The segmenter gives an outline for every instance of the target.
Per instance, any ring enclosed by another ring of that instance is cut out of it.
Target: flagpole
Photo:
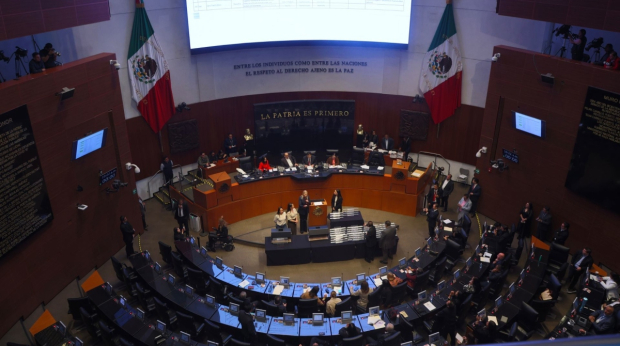
[[[441,123],[438,124],[437,133],[437,140],[439,138],[439,134],[440,128]],[[446,0],[448,1],[450,0]]]

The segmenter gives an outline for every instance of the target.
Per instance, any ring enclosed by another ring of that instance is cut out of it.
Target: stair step
[[[164,193],[161,192],[163,191],[158,191],[153,194],[154,197],[162,203],[162,204],[167,205],[171,203],[171,201],[168,195]]]
[[[168,198],[170,197],[169,194],[168,187],[164,186],[162,186],[160,187],[158,192],[159,192],[168,197]]]

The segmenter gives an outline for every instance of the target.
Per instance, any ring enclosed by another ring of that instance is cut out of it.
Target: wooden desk
[[[328,216],[327,207],[328,207],[325,199],[320,202],[315,202],[311,203],[309,208],[308,225],[310,227],[320,226],[327,225],[327,214]]]
[[[538,248],[546,250],[550,250],[550,246],[545,243],[539,239],[532,235],[531,240],[531,244]]]
[[[92,289],[104,284],[104,281],[100,275],[97,270],[95,270],[92,275],[89,276],[81,285],[82,291],[87,292]]]
[[[410,166],[410,162],[400,160],[402,161],[398,164],[399,160],[393,160],[391,167],[392,167],[392,171],[391,176],[392,176],[391,185],[391,190],[395,192],[406,193],[406,186],[409,172],[408,171]]]
[[[236,172],[236,168],[239,168],[239,161],[230,159],[228,163],[224,163],[224,160],[218,160],[215,167],[207,168],[201,167],[203,177],[207,177],[213,174],[222,172],[231,173]]]
[[[217,201],[217,205],[227,203],[232,201],[232,196],[231,179],[227,172],[220,172],[218,173],[212,174],[208,176],[214,183],[214,190],[216,194]]]
[[[29,331],[32,335],[33,336],[43,330],[56,323],[56,321],[49,311],[50,310],[45,310],[43,313],[37,320],[29,330]]]

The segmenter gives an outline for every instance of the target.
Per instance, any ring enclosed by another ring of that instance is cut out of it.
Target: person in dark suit
[[[411,138],[407,136],[404,136],[401,142],[400,150],[404,152],[403,159],[403,160],[407,160],[410,152],[411,150]]]
[[[215,243],[219,240],[226,240],[228,237],[228,232],[227,223],[224,219],[224,218],[223,214],[219,219],[218,226],[215,231],[216,232],[209,232],[209,240],[208,244],[209,248],[210,251],[214,252],[216,251],[215,247]]]
[[[357,327],[356,327],[354,323],[349,323],[344,327],[343,327],[339,330],[339,334],[341,338],[351,338],[361,334],[361,329]]]
[[[144,201],[140,198],[139,197],[139,202],[141,214],[143,226],[144,230],[146,231],[148,230],[148,226],[146,223],[145,219],[146,211],[146,207]]]
[[[439,216],[438,206],[437,203],[433,203],[431,209],[427,208],[422,209],[427,215],[429,237],[434,238],[435,236],[435,229],[437,225],[437,221]]]
[[[533,212],[532,209],[534,208],[530,202],[526,202],[524,207],[521,211],[519,215],[519,222],[517,228],[518,238],[521,239],[530,237],[530,231]]]
[[[392,335],[397,332],[394,328],[394,325],[391,323],[387,323],[385,327],[384,333],[380,334],[376,340],[369,336],[367,336],[367,341],[368,345],[373,346],[377,346],[384,345],[384,343],[385,339],[386,339]]]
[[[380,263],[387,264],[388,262],[388,258],[392,258],[392,254],[390,253],[395,244],[396,230],[396,226],[391,226],[391,222],[389,220],[385,222],[386,229],[382,234],[379,243],[383,253],[383,257]]]
[[[586,268],[591,268],[593,264],[593,260],[591,256],[591,249],[587,248],[583,248],[580,252],[575,253],[572,257],[571,265],[569,267],[568,275],[566,281],[570,283],[567,290],[568,293],[576,293],[575,286],[579,280],[580,276],[586,271]]]
[[[293,156],[289,156],[289,153],[284,153],[283,157],[281,160],[281,165],[286,168],[292,168],[298,166],[298,165],[295,158]]]
[[[478,178],[473,178],[472,180],[472,184],[468,192],[469,193],[469,197],[472,202],[472,206],[470,210],[470,215],[474,216],[476,213],[478,201],[480,197],[481,193],[481,187],[480,187]]]
[[[569,230],[570,224],[567,222],[561,223],[561,227],[557,232],[553,240],[553,242],[557,244],[564,245],[569,236]]]
[[[378,135],[377,135],[375,130],[373,130],[372,133],[369,138],[370,142],[374,143],[374,145],[379,146],[378,139]]]
[[[177,227],[173,228],[173,235],[174,241],[183,241],[186,239],[185,235],[180,227]]]
[[[316,157],[310,153],[306,153],[308,154],[302,159],[302,164],[306,165],[308,167],[312,167],[313,169],[316,163]]]
[[[168,156],[165,156],[162,163],[160,165],[160,169],[163,173],[165,178],[164,185],[168,185],[168,184],[172,183],[173,177],[173,164],[172,160],[170,160]]]
[[[238,319],[241,327],[241,329],[245,342],[249,342],[253,345],[256,338],[256,332],[254,324],[254,317],[250,313],[252,309],[252,304],[245,304],[240,310],[238,315]]]
[[[440,189],[441,193],[440,204],[439,206],[444,208],[442,211],[447,212],[449,196],[453,192],[454,188],[454,182],[450,179],[452,179],[452,174],[448,174],[442,185]]]
[[[337,190],[334,190],[334,193],[332,197],[331,202],[332,212],[336,211],[341,213],[342,209],[343,200],[342,197],[341,192],[338,188]]]
[[[372,221],[368,221],[366,225],[369,229],[366,235],[366,243],[365,260],[370,264],[374,259],[375,250],[377,245],[376,229]]]
[[[550,213],[550,207],[544,207],[536,220],[538,222],[537,229],[537,233],[536,237],[543,241],[545,241],[547,237],[551,224],[552,219],[552,215]]]
[[[383,139],[382,139],[380,144],[380,148],[386,150],[393,150],[394,146],[394,140],[391,138],[390,138],[388,134],[385,134]]]
[[[238,152],[236,139],[233,137],[232,133],[229,133],[227,138],[224,141],[224,150],[229,157],[231,153],[235,153]]]
[[[285,301],[283,301],[282,297],[278,295],[279,296],[275,296],[274,301],[273,299],[272,303],[277,306],[278,310],[278,316],[283,316],[281,315],[287,312],[286,304],[287,305]]]
[[[477,321],[474,324],[474,333],[473,331],[474,336],[477,341],[477,344],[482,344],[495,343],[495,339],[497,335],[497,327],[496,323],[485,318],[484,320],[480,320],[479,316],[476,317]]]
[[[121,215],[120,220],[121,224],[120,225],[120,229],[122,233],[123,237],[123,241],[125,242],[126,246],[126,254],[128,258],[135,253],[133,246],[133,239],[135,235],[135,230],[132,226],[127,220],[127,217]]]
[[[299,198],[298,206],[298,211],[300,218],[300,233],[303,234],[308,231],[307,230],[307,223],[310,203],[308,194],[307,190],[304,190],[302,194]]]
[[[594,335],[607,334],[612,332],[617,322],[614,316],[614,310],[613,306],[608,305],[602,310],[598,310],[592,313],[589,317],[589,321],[592,323],[590,333],[588,334],[596,334]],[[586,334],[587,330],[581,329],[578,331],[582,334]]]
[[[446,308],[441,311],[436,315],[435,320],[432,328],[433,332],[439,332],[442,337],[447,341],[448,333],[450,336],[450,345],[455,346],[456,342],[456,334],[457,314],[455,305],[452,301],[448,300],[446,303]]]
[[[188,235],[189,237],[189,226],[188,222],[189,218],[189,208],[187,204],[185,203],[183,199],[179,199],[178,206],[175,212],[174,216],[178,223],[179,227],[183,230],[187,237]]]
[[[437,203],[439,204],[442,193],[439,189],[437,184],[433,184],[427,195],[427,202],[429,207],[432,207],[432,204]]]

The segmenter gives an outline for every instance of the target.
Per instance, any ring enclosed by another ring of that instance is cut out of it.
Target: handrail
[[[147,183],[148,195],[149,197],[147,198],[151,198],[152,196],[151,192],[151,188],[150,184],[153,179],[160,173],[162,173],[162,170],[158,170],[157,172],[153,174]],[[182,170],[182,165],[178,164],[179,165],[173,165],[172,168],[173,169],[176,167],[181,167],[181,173],[183,173]],[[174,179],[174,174],[173,177]]]
[[[423,151],[421,151],[417,153],[417,161],[419,164],[419,157],[420,153],[427,155],[434,156],[435,158],[434,165],[435,163],[435,169],[437,166],[437,162],[436,164],[437,158],[438,157],[439,157],[445,161],[448,166],[448,170],[447,174],[450,174],[450,164],[447,159],[444,158],[441,154]]]

